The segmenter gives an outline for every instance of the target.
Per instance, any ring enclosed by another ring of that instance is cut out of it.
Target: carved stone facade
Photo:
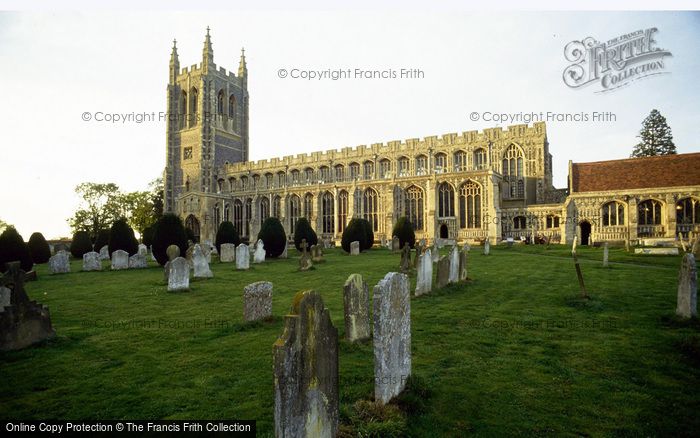
[[[601,224],[583,232],[594,240],[618,240],[626,235],[632,240],[641,236],[636,214],[639,203],[651,198],[664,202],[664,232],[657,237],[674,237],[677,230],[673,213],[683,196],[700,203],[700,180],[687,186],[631,191],[622,187],[602,192],[571,192],[571,163],[569,189],[555,189],[552,183],[552,162],[545,124],[521,125],[412,139],[248,162],[248,119],[247,69],[242,56],[238,76],[226,75],[213,68],[213,58],[207,58],[212,45],[206,36],[203,67],[174,76],[172,59],[168,105],[173,112],[172,97],[183,89],[191,89],[191,76],[196,76],[203,91],[194,106],[217,115],[216,96],[234,89],[236,98],[245,102],[238,109],[237,124],[221,127],[217,118],[188,129],[168,128],[168,166],[166,170],[166,199],[167,210],[176,212],[202,241],[212,241],[221,221],[231,221],[243,237],[254,241],[262,222],[269,216],[278,216],[290,237],[299,218],[306,217],[322,238],[339,239],[351,217],[368,218],[374,229],[375,239],[390,238],[394,222],[404,214],[415,226],[417,239],[445,238],[465,242],[482,241],[488,237],[492,243],[508,238],[558,242],[568,242],[594,219],[600,222],[606,202],[619,200],[631,214],[624,214],[623,228]],[[219,138],[235,139],[237,147],[226,149]],[[691,219],[690,228],[696,231],[700,216]]]

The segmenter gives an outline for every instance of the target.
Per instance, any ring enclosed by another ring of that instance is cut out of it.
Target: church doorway
[[[446,224],[443,224],[440,226],[439,233],[440,238],[446,239],[449,237],[449,233],[448,228]]]
[[[589,245],[591,232],[591,226],[590,222],[586,221],[582,221],[579,225],[580,227],[581,245]]]
[[[194,237],[194,241],[195,243],[199,242],[200,236],[200,225],[198,219],[193,215],[189,215],[185,221],[185,228],[190,231]]]

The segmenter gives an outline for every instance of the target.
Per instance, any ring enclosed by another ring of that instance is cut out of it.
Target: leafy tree
[[[142,236],[146,228],[153,225],[157,219],[153,213],[153,209],[152,194],[147,191],[136,191],[119,195],[117,199],[120,211],[120,216],[126,219],[127,223]]]
[[[43,235],[38,232],[34,232],[30,237],[28,242],[28,246],[30,254],[34,264],[42,264],[48,262],[49,258],[51,257],[51,253],[49,245]]]
[[[0,235],[0,271],[3,272],[7,271],[7,262],[20,261],[20,268],[26,272],[32,271],[33,263],[28,247],[21,236],[13,226],[8,226]]]
[[[392,237],[396,235],[399,239],[401,249],[407,242],[412,249],[415,245],[415,233],[412,225],[408,218],[404,216],[405,217],[400,217],[394,225],[392,233]]]
[[[263,241],[266,252],[266,257],[275,258],[282,254],[287,243],[287,238],[283,227],[279,220],[275,217],[269,217],[264,221],[258,234],[258,239],[262,239]]]
[[[135,237],[133,229],[129,226],[126,220],[122,218],[115,221],[110,230],[109,242],[108,244],[110,257],[115,250],[124,250],[130,255],[135,255],[138,251],[138,242]]]
[[[309,246],[318,244],[318,239],[317,235],[306,218],[302,216],[297,222],[295,227],[294,236],[294,245],[298,251],[302,251],[301,244],[304,238]]]
[[[166,251],[169,245],[176,245],[180,248],[180,253],[183,257],[187,250],[187,238],[184,226],[181,220],[177,215],[170,213],[166,213],[154,224],[152,250],[154,256],[160,265],[164,266],[168,259]]]
[[[75,187],[75,191],[82,199],[81,207],[77,210],[72,218],[68,219],[69,225],[74,232],[83,230],[87,230],[93,239],[97,237],[99,230],[109,228],[120,215],[119,196],[119,189],[117,185],[112,183],[98,183],[84,182]]]
[[[79,231],[74,233],[70,247],[70,251],[73,256],[78,259],[82,259],[83,255],[93,250],[93,245],[88,232],[86,231]]]
[[[641,140],[634,148],[631,157],[644,157],[662,155],[676,154],[677,153],[670,128],[667,123],[666,118],[660,114],[659,110],[653,109],[642,123],[642,127],[638,136]]]
[[[0,220],[0,232],[4,231],[6,228],[10,226],[8,223],[2,220]]]
[[[221,250],[221,245],[225,243],[231,243],[236,245],[236,246],[240,244],[240,237],[232,222],[228,221],[223,221],[219,226],[216,236],[215,243],[216,248],[219,255]]]
[[[101,229],[98,233],[93,246],[95,251],[99,252],[104,246],[109,244],[109,240],[110,230],[108,229]]]

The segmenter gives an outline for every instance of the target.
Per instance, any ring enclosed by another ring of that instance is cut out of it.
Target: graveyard
[[[699,428],[700,340],[698,319],[679,319],[675,312],[681,255],[640,255],[610,246],[608,267],[603,267],[603,249],[579,245],[577,254],[589,298],[582,300],[569,246],[551,245],[492,245],[489,256],[477,245],[468,253],[468,279],[436,288],[437,263],[432,263],[432,290],[416,296],[416,269],[400,265],[401,253],[377,246],[353,256],[338,248],[323,250],[323,262],[300,272],[298,251],[291,247],[288,258],[268,259],[239,271],[234,263],[219,263],[215,255],[209,265],[211,276],[190,279],[189,290],[169,293],[162,267],[149,258],[146,269],[109,270],[110,261],[104,259],[102,272],[82,272],[82,260],[71,259],[70,273],[50,275],[46,264],[36,266],[38,280],[24,284],[29,297],[49,307],[55,337],[26,349],[0,353],[2,413],[24,419],[164,419],[231,418],[257,420],[258,436],[274,436],[274,409],[273,346],[280,337],[298,291],[317,291],[337,332],[339,417],[338,436],[447,436],[520,434],[637,435],[686,435]],[[375,397],[373,339],[347,341],[343,288],[350,275],[359,273],[368,286],[371,313],[374,288],[387,273],[409,269],[411,378],[403,392],[384,407],[372,403]],[[272,316],[249,323],[243,297],[258,288],[270,296],[268,283],[272,283]],[[441,248],[440,255],[447,256],[451,247]]]

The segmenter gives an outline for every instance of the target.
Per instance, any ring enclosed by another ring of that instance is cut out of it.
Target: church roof
[[[658,156],[583,163],[572,163],[571,170],[571,176],[572,192],[591,192],[633,189],[690,186],[700,185],[700,153],[682,154]]]

